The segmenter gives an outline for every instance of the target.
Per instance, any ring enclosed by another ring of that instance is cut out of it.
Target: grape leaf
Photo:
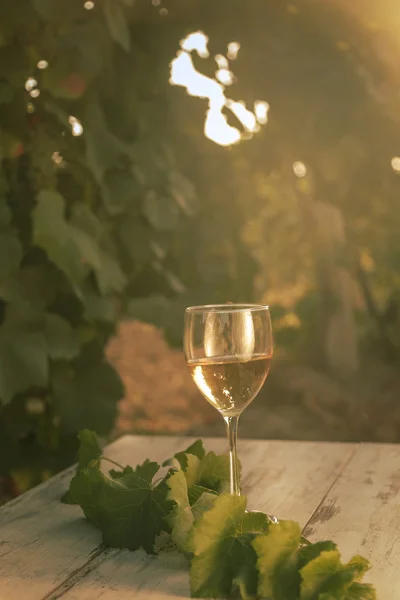
[[[201,440],[197,440],[185,450],[177,453],[170,459],[164,462],[162,466],[171,466],[174,468],[183,470],[186,478],[190,497],[194,498],[199,491],[195,486],[199,486],[218,493],[222,493],[228,490],[229,486],[230,476],[229,456],[224,454],[216,455],[213,451],[206,454]]]
[[[200,459],[196,456],[191,454],[187,454],[187,467],[183,469],[189,486],[200,485],[220,493],[227,491],[229,486],[230,476],[229,455],[217,455],[213,452],[209,452],[204,457]]]
[[[68,433],[91,426],[100,434],[108,433],[110,423],[114,421],[116,414],[116,402],[124,396],[124,387],[118,374],[109,363],[101,360],[89,365],[79,364],[74,370],[71,366],[61,363],[56,363],[51,366],[51,382],[53,403],[60,418],[60,426],[62,430]]]
[[[49,357],[54,360],[61,359],[69,360],[74,358],[79,354],[80,350],[77,333],[70,325],[67,321],[58,315],[54,314],[47,314],[45,321],[45,333]]]
[[[102,450],[96,433],[85,428],[78,433],[78,438],[80,442],[78,453],[78,464],[77,471],[88,466],[91,461],[100,459],[102,454]],[[60,500],[66,504],[77,504],[70,487]]]
[[[73,221],[69,221],[65,218],[66,206],[64,198],[56,192],[42,189],[37,198],[37,204],[32,213],[34,243],[46,251],[49,257],[70,280],[75,286],[81,282],[91,267],[95,272],[98,285],[102,295],[114,291],[121,291],[126,284],[126,278],[116,260],[102,249],[98,243],[98,234],[93,235],[93,228],[96,224],[94,216],[87,209],[85,214],[81,211],[75,211]]]
[[[172,539],[180,551],[185,551],[188,536],[194,522],[194,516],[189,501],[187,481],[182,471],[180,470],[171,474],[167,481],[169,489],[167,499],[173,501],[175,505],[167,520],[172,530]]]
[[[41,319],[25,314],[19,314],[17,307],[9,305],[6,312],[6,317],[0,330],[0,399],[3,404],[10,402],[16,394],[37,386],[45,388],[48,384],[48,362],[46,342],[43,332]]]
[[[151,190],[146,195],[143,202],[143,213],[151,225],[158,231],[167,231],[176,227],[179,220],[179,210],[176,204],[169,198],[160,198],[155,191]]]
[[[130,474],[134,472],[134,469],[130,466],[125,466],[123,470],[118,470],[112,469],[109,471],[109,475],[114,479],[117,479],[124,476],[125,475]]]
[[[85,130],[86,158],[87,164],[91,171],[96,182],[101,186],[103,185],[103,179],[107,171],[114,168],[119,168],[121,161],[121,157],[130,156],[130,147],[126,144],[109,130],[103,110],[99,101],[95,99],[87,102],[85,114]]]
[[[357,555],[346,564],[342,564],[335,543],[327,541],[301,546],[301,532],[298,523],[284,521],[272,526],[264,513],[246,511],[246,498],[242,496],[220,495],[205,485],[193,482],[202,478],[214,485],[221,482],[219,457],[211,452],[206,455],[200,439],[174,458],[177,469],[170,471],[160,484],[154,486],[153,479],[159,468],[158,464],[147,461],[135,469],[129,466],[105,474],[100,470],[101,448],[94,432],[84,430],[79,435],[80,443],[78,471],[71,483],[70,493],[72,500],[80,504],[85,514],[103,533],[103,541],[110,546],[133,549],[143,547],[149,554],[166,546],[159,543],[170,531],[175,545],[191,559],[190,574],[192,596],[217,598],[228,597],[233,593],[245,600],[251,600],[260,597],[276,600],[377,600],[373,586],[359,582],[370,566],[367,560]]]
[[[257,566],[259,573],[258,593],[260,597],[272,598],[276,600],[298,600],[298,593],[300,582],[298,570],[298,550],[301,538],[301,532],[299,524],[291,521],[282,521],[277,524],[271,525],[268,534],[259,536],[253,541],[253,547],[257,555]]]
[[[121,6],[116,0],[105,0],[104,5],[104,9],[106,21],[112,39],[116,42],[128,53],[130,49],[130,34],[128,24]]]
[[[4,281],[9,274],[15,269],[17,268],[21,261],[23,253],[22,247],[20,242],[16,235],[10,231],[11,232],[0,233],[0,282]]]
[[[71,492],[74,498],[81,507],[86,517],[91,521],[102,531],[104,543],[109,546],[134,550],[142,546],[147,553],[153,553],[154,543],[156,536],[166,529],[165,517],[170,513],[173,506],[171,501],[167,500],[165,490],[160,486],[154,486],[152,482],[154,475],[159,471],[159,464],[152,462],[147,462],[133,470],[129,469],[115,477],[102,473],[98,465],[89,464],[77,473],[71,482]]]
[[[192,485],[188,490],[188,494],[189,502],[191,506],[195,505],[201,496],[205,493],[211,493],[216,496],[216,492],[207,488],[203,486],[197,485]]]
[[[196,521],[200,519],[206,511],[210,510],[214,505],[219,495],[203,487],[204,491],[205,490],[191,506],[193,512],[194,520]],[[188,547],[191,547],[190,543],[188,543]],[[190,498],[190,489],[189,491],[189,500]]]
[[[167,495],[167,499],[173,501],[175,505],[167,520],[172,530],[172,539],[181,552],[188,552],[192,546],[189,540],[189,535],[193,526],[195,519],[200,518],[205,511],[211,508],[217,497],[215,493],[210,493],[208,489],[197,486],[196,493],[192,495],[192,502],[190,502],[189,492],[185,475],[182,470],[174,471],[166,480],[169,491]]]
[[[102,453],[102,449],[99,442],[97,435],[92,431],[87,429],[83,429],[78,434],[78,438],[80,442],[78,453],[78,468],[81,469],[89,465],[91,461],[100,459]]]
[[[341,564],[340,554],[338,550],[323,551],[318,557],[311,561],[304,567],[300,571],[302,579],[301,587],[300,600],[334,600],[341,600],[346,596],[349,589],[353,583],[358,582],[370,567],[367,560],[359,556],[355,556],[346,564]]]
[[[56,293],[58,283],[56,270],[50,265],[37,265],[35,266],[28,266],[12,272],[0,285],[0,295],[6,302],[20,303],[24,303],[35,309],[41,310],[53,303]],[[0,221],[1,219],[1,204],[0,206]]]
[[[65,218],[65,199],[59,194],[52,191],[42,190],[38,195],[36,206],[32,213],[33,225],[33,235],[34,243],[46,251],[49,257],[67,276],[74,283],[79,283],[87,274],[89,265],[96,269],[100,269],[100,259],[96,242],[82,230],[70,224]]]
[[[377,600],[376,592],[374,588],[371,584],[367,584],[361,583],[356,582],[351,585],[349,589],[346,593],[346,600]]]
[[[299,551],[299,562],[298,567],[299,569],[303,568],[306,564],[310,562],[319,556],[322,552],[326,551],[337,550],[337,545],[330,541],[322,541],[316,543],[310,544],[301,548]]]
[[[205,452],[202,440],[197,440],[186,449],[175,454],[172,458],[165,461],[162,466],[171,466],[176,465],[176,460],[179,464],[180,468],[185,469],[187,468],[188,461],[186,455],[189,454],[196,456],[200,459],[205,456]]]
[[[267,525],[267,517],[261,513],[245,513],[246,503],[246,498],[242,496],[222,495],[216,499],[213,507],[204,513],[202,517],[195,523],[191,540],[194,555],[190,570],[192,595],[196,597],[228,597],[231,593],[233,585],[237,585],[241,591],[243,598],[255,597],[257,587],[256,554],[251,545],[252,538],[258,533],[264,532]]]

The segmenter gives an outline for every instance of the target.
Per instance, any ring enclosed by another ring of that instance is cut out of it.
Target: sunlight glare
[[[234,82],[234,77],[232,72],[227,69],[219,69],[216,73],[216,79],[226,86],[232,85]]]
[[[182,49],[188,52],[196,51],[198,55],[202,58],[209,58],[208,44],[209,38],[202,31],[198,31],[190,34],[182,40],[180,44]]]
[[[234,60],[236,59],[241,46],[239,42],[232,42],[228,44],[228,51],[227,55],[230,60]]]
[[[218,102],[222,101],[223,105],[225,100],[222,85],[210,78],[203,75],[197,71],[194,66],[190,55],[183,51],[179,51],[176,58],[171,62],[171,68],[170,83],[176,85],[180,85],[186,88],[187,93],[192,96],[212,99]]]
[[[218,54],[214,57],[219,69],[229,69],[229,63],[226,57],[221,54]]]
[[[26,80],[25,85],[25,87],[26,91],[30,92],[32,90],[37,86],[37,81],[35,78],[31,77],[30,77]]]
[[[59,166],[61,165],[63,161],[63,157],[61,155],[58,151],[55,151],[52,155],[52,159],[55,164]]]
[[[267,102],[263,101],[256,101],[254,104],[254,110],[257,120],[259,124],[266,124],[268,121],[268,117],[269,105]]]
[[[83,133],[83,127],[79,120],[75,117],[71,115],[68,120],[71,125],[72,129],[72,135],[75,136],[81,136]]]
[[[304,163],[300,161],[296,161],[293,165],[293,171],[296,176],[300,178],[304,177],[307,173],[307,169]]]
[[[259,131],[260,127],[253,112],[246,109],[244,101],[236,102],[231,100],[227,100],[226,104],[227,106],[243,125],[247,131],[253,133]]]
[[[229,125],[227,121],[227,117],[222,113],[223,104],[219,106],[214,102],[210,103],[210,107],[207,113],[204,129],[204,133],[207,138],[222,146],[229,146],[239,142],[241,138],[240,131],[236,128]]]
[[[397,172],[400,172],[400,157],[398,156],[392,158],[391,163],[392,169]]]
[[[222,54],[214,57],[220,69],[216,72],[216,79],[204,75],[195,69],[190,52],[195,51],[201,58],[209,58],[208,43],[209,39],[201,30],[190,34],[180,42],[181,49],[177,52],[176,57],[170,62],[170,84],[184,87],[189,95],[209,99],[209,104],[204,125],[204,133],[207,138],[222,146],[229,146],[249,137],[260,130],[260,125],[266,123],[269,106],[267,102],[257,101],[254,105],[254,113],[247,109],[244,101],[234,101],[224,96],[225,86],[231,85],[235,81],[234,74],[226,67],[230,64]],[[228,119],[222,112],[224,108],[229,108],[243,126],[244,132],[228,124]],[[232,42],[229,46],[231,54],[235,59],[240,46],[238,42]]]

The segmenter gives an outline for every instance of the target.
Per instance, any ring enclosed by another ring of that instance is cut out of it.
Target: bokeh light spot
[[[392,169],[396,172],[400,173],[400,157],[398,156],[396,156],[392,158],[391,163]]]
[[[307,173],[307,169],[304,163],[300,161],[296,161],[293,165],[293,171],[296,176],[300,178],[304,177]]]

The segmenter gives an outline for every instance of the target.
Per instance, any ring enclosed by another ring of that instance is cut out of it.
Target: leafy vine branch
[[[64,501],[80,505],[86,517],[101,531],[104,543],[109,546],[134,550],[142,547],[147,553],[156,553],[169,546],[166,540],[170,539],[176,549],[187,556],[192,597],[225,598],[237,595],[244,600],[263,598],[278,600],[376,600],[373,586],[361,581],[369,566],[368,560],[356,555],[347,563],[342,563],[339,551],[332,541],[303,544],[299,524],[292,521],[270,522],[266,514],[246,510],[247,500],[245,496],[232,496],[227,493],[229,482],[229,457],[205,451],[201,439],[163,463],[169,470],[157,484],[152,481],[161,466],[148,460],[134,469],[129,466],[105,474],[100,469],[102,450],[93,431],[80,431],[79,465]]]

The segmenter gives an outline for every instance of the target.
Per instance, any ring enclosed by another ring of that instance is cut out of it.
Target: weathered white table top
[[[359,552],[374,564],[366,579],[376,585],[379,600],[400,600],[400,445],[346,444],[240,440],[239,451],[243,466],[243,491],[249,496],[249,507],[299,521],[305,528],[305,535],[312,540],[331,539],[337,542],[345,561]],[[189,597],[189,582],[184,560],[178,553],[171,552],[157,557],[145,555],[143,551],[107,550],[100,543],[100,533],[84,519],[78,507],[61,504],[60,497],[65,491],[74,472],[71,468],[0,509],[0,600],[40,600],[61,598],[65,600],[145,600],[162,600]],[[160,461],[187,446],[193,440],[189,438],[125,436],[107,448],[106,455],[121,463],[134,465],[148,458]],[[225,440],[209,439],[205,441],[206,450],[225,451]]]

